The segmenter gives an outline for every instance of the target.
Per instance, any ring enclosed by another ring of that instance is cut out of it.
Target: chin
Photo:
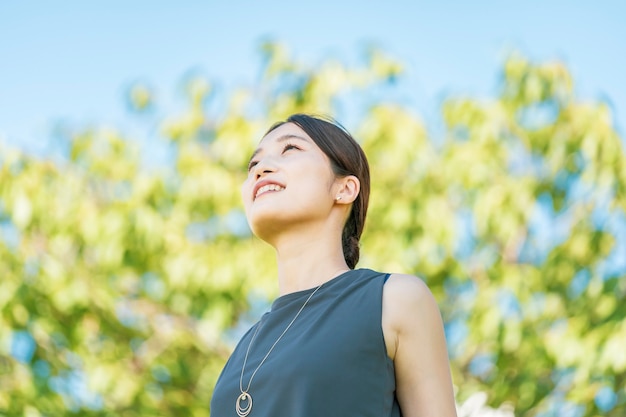
[[[248,220],[252,232],[259,238],[271,244],[276,236],[306,221],[306,219],[296,216],[288,215],[284,209],[269,209],[269,207],[262,210],[253,211],[249,213]]]
[[[273,210],[266,209],[262,210],[253,210],[248,216],[248,222],[253,233],[258,237],[265,240],[277,232],[284,229],[286,225],[285,213],[283,210],[275,209]]]

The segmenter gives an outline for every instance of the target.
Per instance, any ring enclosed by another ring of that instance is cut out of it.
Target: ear
[[[336,180],[335,203],[338,204],[351,204],[357,197],[359,193],[360,189],[360,181],[356,176],[350,175],[349,176],[343,177]]]

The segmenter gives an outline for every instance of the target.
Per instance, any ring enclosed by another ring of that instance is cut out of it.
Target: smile
[[[263,186],[258,189],[255,195],[255,199],[259,197],[261,195],[267,192],[280,191],[284,190],[286,188],[276,184],[268,184]]]

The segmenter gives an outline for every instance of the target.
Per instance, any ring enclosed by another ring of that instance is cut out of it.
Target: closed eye
[[[301,150],[301,148],[297,146],[290,143],[286,143],[283,149],[283,153],[284,153],[289,150],[294,149]]]
[[[302,150],[302,148],[291,143],[286,143],[284,147],[282,152],[283,154],[288,151],[294,149],[298,150]],[[250,172],[258,163],[259,162],[255,160],[251,160],[248,165],[248,172]],[[259,152],[255,152],[255,154],[257,153]]]

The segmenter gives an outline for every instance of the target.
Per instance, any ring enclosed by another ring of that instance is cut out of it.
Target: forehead
[[[259,149],[265,144],[270,144],[276,142],[281,142],[290,139],[295,139],[304,140],[313,143],[313,141],[304,130],[297,125],[293,123],[285,123],[276,128],[264,136],[261,140],[259,144]]]
[[[292,123],[286,123],[271,131],[262,138],[257,148],[253,153],[250,159],[252,159],[263,151],[264,146],[270,146],[292,140],[306,142],[316,147],[318,147],[313,140],[298,126]]]

